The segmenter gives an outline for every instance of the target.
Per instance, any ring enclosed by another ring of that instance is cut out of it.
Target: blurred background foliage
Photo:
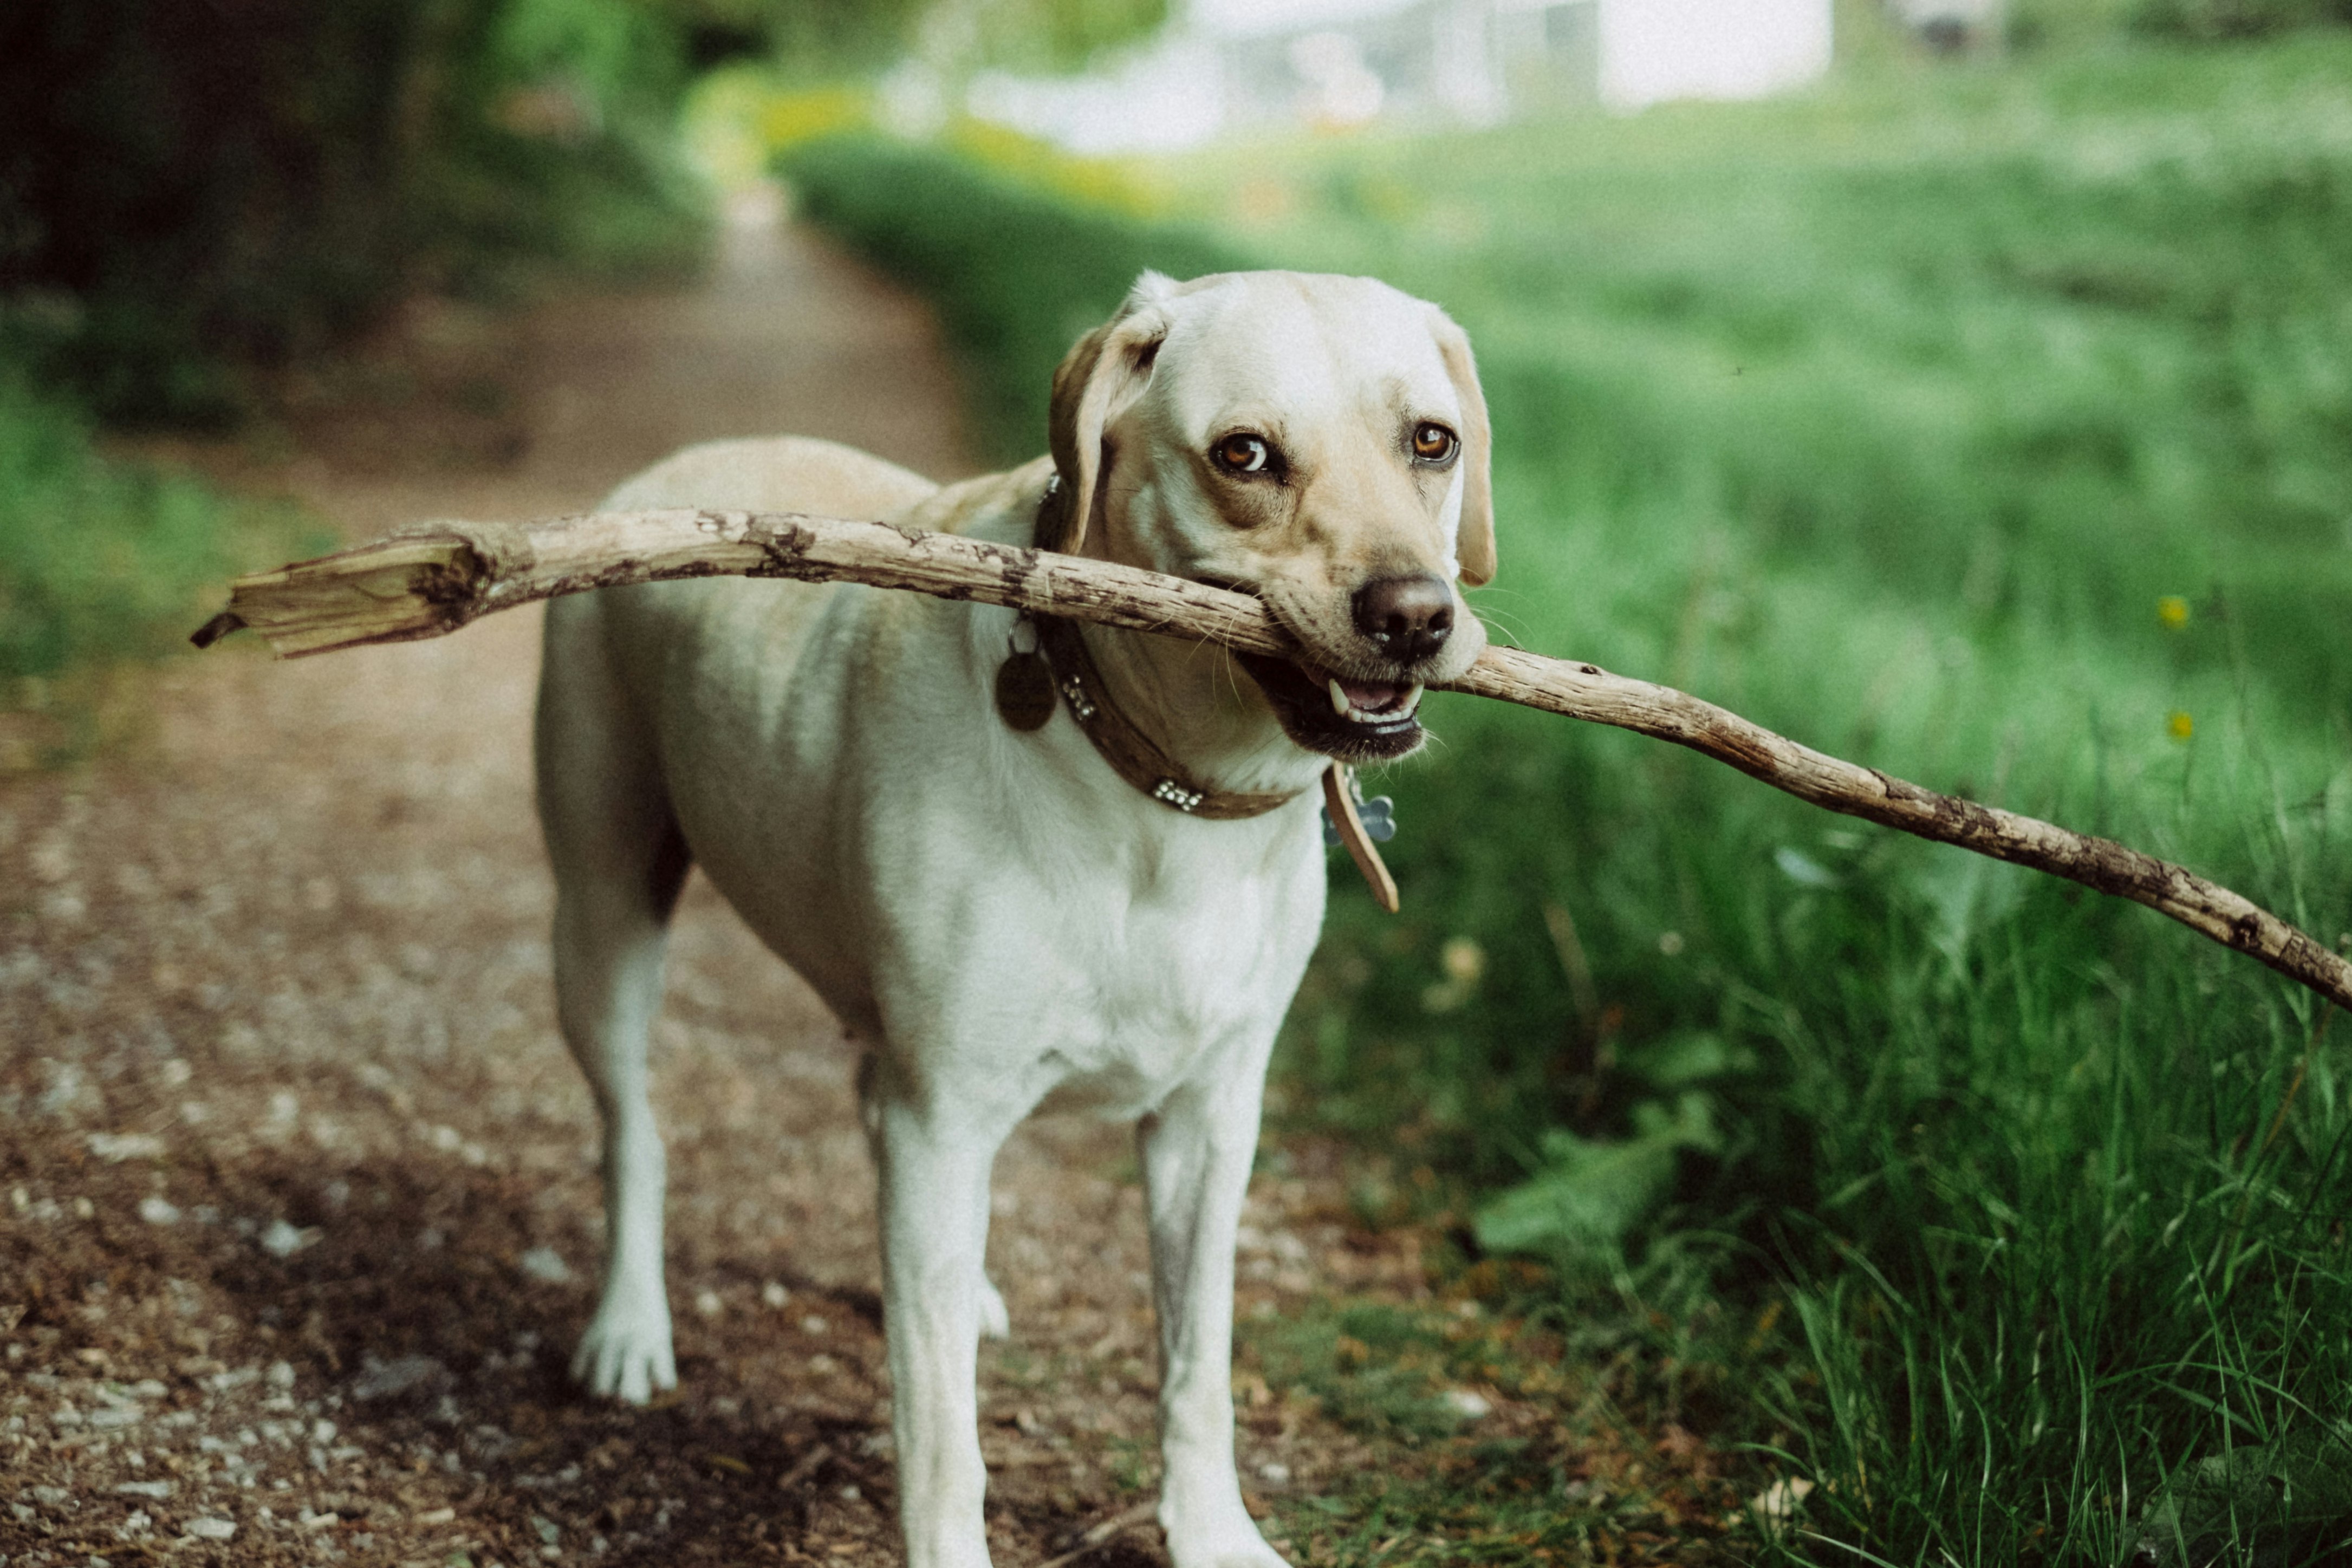
[[[688,39],[675,18],[617,0],[361,0],[325,7],[282,0],[219,6],[92,0],[13,8],[0,34],[0,279],[11,301],[14,348],[109,420],[229,420],[239,411],[238,371],[320,351],[362,328],[406,290],[497,288],[519,262],[544,258],[618,266],[694,257],[700,207],[672,151],[671,115],[686,80]]]
[[[546,279],[682,274],[702,258],[713,192],[691,165],[679,112],[696,84],[756,78],[760,133],[790,137],[865,117],[870,75],[940,28],[937,8],[905,0],[32,0],[0,9],[0,444],[18,482],[0,492],[0,709],[48,706],[56,675],[112,649],[147,653],[256,542],[262,514],[187,479],[152,479],[89,449],[91,428],[229,430],[269,416],[276,377],[338,353],[413,298],[512,305]],[[994,0],[943,9],[968,69],[993,62],[1069,66],[1165,18],[1163,0]],[[65,494],[106,496],[104,504],[58,507]]]
[[[93,450],[103,423],[234,422],[265,406],[270,370],[328,351],[416,292],[512,301],[547,277],[683,268],[707,233],[708,186],[781,171],[806,214],[934,300],[964,367],[978,438],[1008,462],[1041,450],[1047,372],[1147,265],[1180,275],[1258,264],[1371,273],[1445,304],[1472,331],[1496,421],[1504,575],[1478,606],[1502,637],[1675,683],[1832,751],[2185,860],[2332,941],[2352,922],[2352,128],[2346,0],[2014,0],[1995,57],[1925,61],[1874,3],[1841,6],[1842,73],[1794,99],[1255,140],[1159,159],[1084,159],[952,113],[922,141],[884,133],[888,69],[1067,67],[1162,20],[1148,0],[854,5],[845,0],[394,0],[174,7],[98,0],[20,6],[0,20],[0,680],[61,676],[185,629],[195,590],[303,525]],[[1345,878],[1279,1062],[1276,1118],[1360,1142],[1362,1218],[1431,1225],[1438,1267],[1553,1323],[1572,1354],[1643,1369],[1611,1387],[1629,1419],[1682,1422],[1815,1489],[1763,1550],[1793,1561],[1993,1563],[2117,1561],[2171,1478],[2339,1447],[2352,1352],[2347,1038],[2302,993],[2138,908],[1809,810],[1713,766],[1629,737],[1461,699],[1433,699],[1436,747],[1378,782],[1399,798],[1404,916],[1380,916]],[[1318,1341],[1386,1343],[1352,1318],[1269,1339],[1268,1358],[1373,1425],[1428,1426],[1428,1389],[1347,1381]],[[2296,1560],[2259,1512],[2222,1507],[2198,1552]]]

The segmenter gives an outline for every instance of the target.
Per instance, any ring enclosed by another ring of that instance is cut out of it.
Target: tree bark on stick
[[[522,525],[440,524],[235,581],[229,608],[194,636],[200,648],[243,626],[258,631],[282,657],[441,635],[496,610],[599,587],[718,575],[849,581],[986,602],[1283,656],[1297,645],[1254,596],[1116,564],[878,523],[794,514],[676,509],[595,514]],[[2351,1009],[2352,963],[2236,893],[2127,846],[1931,790],[1811,749],[1683,692],[1521,650],[1491,646],[1453,689],[1628,729],[1694,749],[1814,805],[2065,878],[2148,906]]]

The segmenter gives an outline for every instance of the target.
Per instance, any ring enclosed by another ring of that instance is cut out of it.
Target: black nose
[[[1449,636],[1454,618],[1454,597],[1448,585],[1439,577],[1426,574],[1378,580],[1360,589],[1352,599],[1355,626],[1391,659],[1404,665],[1418,662],[1435,653]]]

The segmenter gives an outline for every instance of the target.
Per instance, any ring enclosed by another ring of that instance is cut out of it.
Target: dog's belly
[[[844,821],[856,812],[858,781],[843,761],[855,660],[841,651],[859,634],[847,596],[880,591],[735,580],[656,584],[616,596],[638,701],[654,717],[668,801],[698,866],[758,936],[809,984],[853,1032],[870,1035],[877,1023],[865,938],[866,920],[841,863]]]

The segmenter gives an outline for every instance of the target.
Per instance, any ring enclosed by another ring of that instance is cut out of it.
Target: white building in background
[[[1661,101],[1693,99],[1736,99],[1766,97],[1805,85],[1827,72],[1832,54],[1832,0],[1597,0],[1599,96],[1611,108],[1633,109]]]
[[[1586,103],[1625,111],[1675,99],[1755,99],[1801,86],[1822,74],[1831,63],[1832,0],[1192,0],[1160,39],[1110,68],[1076,78],[1024,78],[986,72],[971,84],[970,112],[1090,153],[1196,146],[1223,131],[1288,125],[1339,129],[1381,120],[1485,124],[1546,109]],[[1953,6],[1987,0],[1934,0]]]

